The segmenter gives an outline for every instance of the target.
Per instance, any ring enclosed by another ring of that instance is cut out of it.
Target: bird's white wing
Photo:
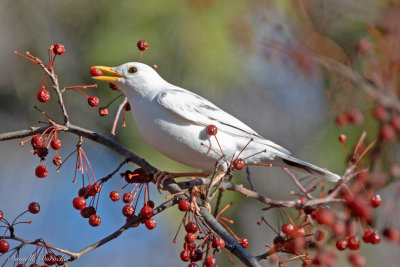
[[[184,119],[199,125],[207,126],[212,124],[217,126],[219,131],[223,131],[232,135],[243,137],[248,139],[253,138],[255,142],[261,143],[269,146],[283,153],[290,154],[290,152],[284,148],[264,138],[253,130],[248,126],[236,118],[221,109],[209,101],[189,91],[182,89],[167,89],[158,94],[155,99],[158,103],[168,111]]]

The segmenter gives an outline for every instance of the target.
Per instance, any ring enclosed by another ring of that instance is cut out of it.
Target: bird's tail
[[[324,169],[309,163],[296,158],[291,156],[287,154],[280,153],[277,154],[272,163],[273,165],[285,168],[293,169],[303,173],[305,173],[313,175],[331,182],[338,182],[342,178],[336,174]]]

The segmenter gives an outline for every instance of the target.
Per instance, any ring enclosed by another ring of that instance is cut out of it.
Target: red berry
[[[196,233],[198,229],[197,224],[194,222],[189,222],[185,225],[185,229],[187,233]]]
[[[387,112],[386,108],[385,108],[382,106],[379,105],[377,106],[373,109],[373,117],[374,115],[375,119],[380,120],[385,120],[385,119],[387,116]]]
[[[336,243],[336,248],[339,250],[344,250],[348,247],[348,243],[347,239],[340,239],[342,240],[338,240]]]
[[[43,89],[39,90],[39,91],[37,95],[37,99],[41,102],[48,102],[50,99],[50,95],[49,91],[46,90],[46,89]]]
[[[317,217],[316,219],[319,224],[324,225],[330,226],[333,225],[334,221],[334,214],[329,209],[325,208],[321,208],[317,210]]]
[[[89,190],[89,194],[90,196],[94,196],[101,191],[101,186],[100,184],[96,182],[96,183],[92,185],[88,185],[87,188]]]
[[[192,233],[187,233],[185,236],[185,242],[189,243],[193,243],[196,239],[196,235]]]
[[[94,214],[95,215],[91,215],[89,218],[89,224],[94,227],[96,227],[100,225],[101,223],[101,219],[98,215]]]
[[[208,135],[212,135],[214,136],[216,135],[218,130],[216,126],[214,125],[208,125],[206,128],[206,132]]]
[[[346,135],[342,134],[339,135],[339,140],[341,143],[345,143],[347,138],[346,139]]]
[[[379,234],[376,232],[372,232],[369,236],[369,242],[373,244],[377,244],[380,243],[381,239]]]
[[[16,267],[26,267],[26,265],[24,264],[20,264],[16,265]]]
[[[53,253],[47,253],[44,257],[43,259],[44,263],[51,266],[56,264],[57,262],[57,256]]]
[[[282,229],[281,227],[283,233],[288,234],[294,230],[294,226],[291,224],[286,224],[282,225]]]
[[[144,205],[139,214],[139,217],[147,219],[150,219],[153,215],[153,208],[149,207],[151,206]]]
[[[206,267],[215,267],[216,265],[216,259],[210,256],[211,257],[208,257],[206,258],[204,263]]]
[[[45,147],[42,148],[33,150],[35,151],[35,154],[37,154],[39,158],[44,159],[48,154],[48,149]]]
[[[92,215],[96,214],[96,210],[93,206],[89,206],[84,208],[83,208],[80,213],[83,218],[88,218]]]
[[[0,253],[7,253],[9,249],[9,247],[10,247],[8,242],[4,239],[1,239],[0,242]]]
[[[44,139],[41,136],[37,135],[35,136],[33,136],[31,140],[31,144],[34,149],[40,149],[45,147]]]
[[[372,46],[370,42],[366,39],[360,39],[358,43],[358,48],[360,52],[361,53],[365,55],[366,54],[370,53],[372,49]]]
[[[375,208],[380,206],[382,202],[382,199],[380,195],[378,194],[374,195],[371,198],[371,206]]]
[[[73,200],[73,207],[78,210],[81,210],[85,208],[86,206],[86,202],[85,198],[81,197],[75,197]]]
[[[303,237],[297,236],[299,237],[292,238],[288,240],[284,244],[284,248],[290,252],[291,253],[297,254],[298,253],[304,249],[307,243],[306,239]]]
[[[358,237],[354,236],[351,236],[347,239],[348,243],[348,248],[351,250],[358,250],[360,246],[360,241]]]
[[[29,212],[33,214],[37,214],[40,210],[40,206],[39,204],[35,202],[31,202],[28,207]]]
[[[279,246],[283,244],[285,242],[285,238],[283,236],[279,235],[277,236],[273,239],[273,243],[275,246]]]
[[[318,230],[314,233],[314,237],[316,241],[321,241],[323,240],[325,236],[325,232],[321,231],[322,230]]]
[[[2,220],[4,215],[2,210],[0,210],[0,222]]]
[[[384,141],[388,141],[386,142],[393,141],[395,139],[396,135],[396,133],[394,129],[391,125],[387,124],[381,127],[379,135],[380,135],[380,138]]]
[[[222,238],[216,237],[215,237],[212,242],[212,246],[213,248],[217,248],[219,247],[221,249],[225,247],[225,242]]]
[[[138,218],[138,216],[134,215],[132,215],[126,218],[126,223],[133,222],[131,221],[136,221]],[[133,228],[139,226],[140,223],[138,222],[134,224],[131,226]]]
[[[124,206],[122,210],[122,214],[126,217],[128,217],[132,215],[133,215],[133,214],[135,211],[134,207],[130,206],[132,205],[127,205],[125,206]]]
[[[243,248],[247,248],[249,245],[249,241],[245,238],[240,238],[238,242]]]
[[[55,150],[57,150],[61,148],[62,144],[62,142],[58,139],[53,139],[51,142],[51,147]]]
[[[363,115],[358,109],[351,109],[353,110],[348,110],[346,113],[347,118],[348,122],[355,124],[362,124],[363,120],[364,120]]]
[[[118,192],[117,191],[113,191],[111,192],[110,193],[110,199],[114,202],[118,201],[120,198],[120,196]]]
[[[369,238],[373,232],[371,231],[365,231],[363,234],[362,238],[365,243],[369,243],[370,242]]]
[[[191,206],[189,201],[186,199],[180,199],[178,205],[179,210],[185,212],[189,210]]]
[[[83,187],[79,189],[78,194],[79,197],[83,197],[83,198],[87,199],[90,195],[89,189],[87,187]]]
[[[348,122],[346,114],[343,114],[339,115],[336,119],[336,124],[340,127],[346,125]]]
[[[311,206],[305,206],[304,209],[305,214],[310,215],[311,215],[311,214],[315,209]]]
[[[53,164],[56,166],[60,166],[62,163],[62,158],[58,156],[55,156],[53,159]]]
[[[245,166],[245,162],[244,160],[240,158],[236,158],[233,162],[233,167],[237,170],[242,170]]]
[[[182,261],[186,262],[190,260],[190,254],[191,254],[189,250],[184,250],[180,253],[180,257]]]
[[[191,250],[190,257],[191,261],[196,262],[196,261],[200,261],[201,260],[203,255],[201,250],[200,249],[196,249],[192,251]]]
[[[124,193],[123,198],[123,202],[126,203],[131,203],[133,200],[133,195],[130,193]]]
[[[93,77],[100,76],[104,75],[103,74],[102,70],[99,69],[94,67],[91,67],[90,70],[90,75]]]
[[[140,40],[139,42],[138,40],[137,46],[140,51],[145,51],[148,47],[148,43],[144,40]]]
[[[35,171],[35,175],[39,178],[44,178],[48,175],[48,171],[47,167],[43,165],[40,165],[36,167]]]
[[[152,208],[154,208],[155,205],[153,201],[149,200],[148,200],[145,205],[150,206]]]
[[[392,242],[398,242],[400,239],[400,231],[396,229],[387,227],[383,231],[383,235]]]
[[[118,91],[119,90],[118,86],[113,83],[110,83],[109,86],[112,90]]]
[[[57,265],[59,266],[63,266],[64,264],[64,259],[62,255],[58,255],[56,256],[57,260]]]
[[[57,45],[56,43],[53,47],[53,52],[57,55],[61,55],[65,53],[65,48],[63,44],[59,43]]]
[[[184,242],[183,248],[186,250],[186,249],[190,251],[192,251],[196,249],[197,247],[195,243],[190,243]]]
[[[134,171],[135,172],[131,172],[129,171],[125,172],[125,179],[127,183],[142,183],[146,181],[147,177],[147,176],[145,172],[142,168],[139,168]]]
[[[390,121],[390,125],[397,131],[400,131],[400,116],[395,116],[393,117],[392,117]]]
[[[152,218],[149,219],[145,221],[145,225],[147,228],[147,229],[151,230],[155,228],[156,226],[156,221]]]
[[[99,104],[99,98],[95,96],[90,96],[88,99],[88,104],[92,107],[97,107]]]
[[[189,267],[199,267],[195,262],[191,262],[188,266]]]
[[[352,264],[355,267],[360,267],[364,266],[366,262],[365,258],[362,255],[352,252],[349,255],[349,260]]]

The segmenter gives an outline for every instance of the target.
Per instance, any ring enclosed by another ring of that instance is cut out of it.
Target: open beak
[[[114,82],[118,80],[120,78],[124,78],[124,76],[114,71],[113,72],[113,68],[104,66],[92,66],[92,68],[95,68],[100,70],[104,72],[105,73],[112,75],[110,76],[93,76],[92,78],[97,80],[109,82]]]

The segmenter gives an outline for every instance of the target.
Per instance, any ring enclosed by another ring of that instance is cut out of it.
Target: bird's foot
[[[166,180],[170,180],[175,178],[175,175],[164,171],[160,171],[155,173],[153,178],[157,187],[158,192],[161,194],[161,190],[165,190],[164,191],[167,189],[164,189],[164,183]]]
[[[211,189],[212,187],[220,182],[220,180],[224,178],[226,174],[227,173],[223,171],[221,172],[213,178],[211,179],[210,183],[206,189],[207,190]]]

